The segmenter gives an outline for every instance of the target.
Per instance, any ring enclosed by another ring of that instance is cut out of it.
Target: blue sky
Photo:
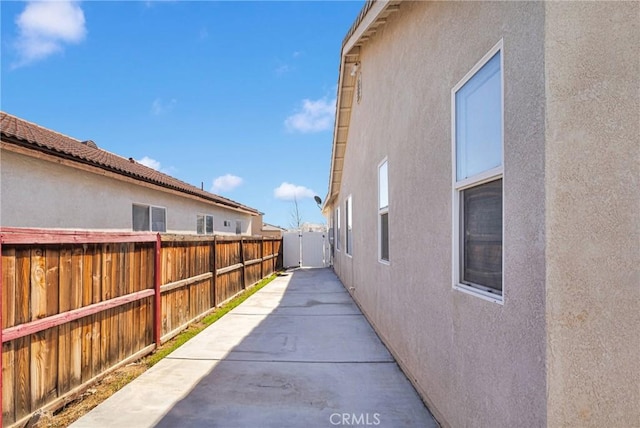
[[[325,197],[328,184],[341,41],[363,5],[363,1],[270,2],[156,1],[14,2],[1,1],[1,110],[81,140],[92,139],[103,149],[138,160],[175,177],[263,211],[267,222],[287,227],[291,222],[294,193],[297,197],[303,222],[325,222],[312,196]]]

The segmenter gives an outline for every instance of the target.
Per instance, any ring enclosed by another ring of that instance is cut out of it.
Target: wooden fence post
[[[246,289],[246,267],[244,253],[244,237],[241,237],[240,244],[241,259],[242,267],[242,289]]]
[[[162,245],[161,236],[158,232],[156,239],[154,263],[154,292],[155,290],[154,299],[154,341],[157,349],[160,345],[162,333],[162,323],[161,300],[161,276],[162,271],[161,258],[161,249]]]
[[[213,246],[212,250],[210,252],[210,264],[209,268],[212,273],[212,296],[211,300],[212,304],[212,307],[216,307],[218,302],[217,301],[217,294],[216,290],[217,284],[217,236],[214,235]]]
[[[260,267],[260,279],[264,278],[264,250],[265,240],[264,235],[262,238],[261,236],[260,251],[260,260],[261,258]]]

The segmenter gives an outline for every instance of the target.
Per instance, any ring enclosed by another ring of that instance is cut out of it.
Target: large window
[[[502,283],[503,199],[503,94],[502,71],[502,42],[500,42],[452,89],[454,164],[453,184],[454,214],[453,224],[454,232],[454,286],[464,291],[469,291],[493,301],[502,301],[503,289]]]
[[[352,220],[352,197],[350,196],[346,199],[345,204],[346,230],[346,254],[351,255],[353,254],[352,249],[353,251]]]
[[[379,246],[379,260],[385,262],[389,262],[389,221],[388,180],[388,163],[386,159],[379,165],[378,172],[378,210]]]
[[[132,229],[135,231],[145,231],[166,232],[166,209],[161,207],[151,206],[147,205],[133,204],[132,209]]]
[[[340,207],[337,207],[335,211],[335,219],[336,241],[335,239],[336,245],[336,250],[340,251],[341,247],[341,224],[340,211]]]
[[[203,234],[212,235],[214,232],[214,220],[213,215],[198,214],[196,224],[197,222],[197,234]]]

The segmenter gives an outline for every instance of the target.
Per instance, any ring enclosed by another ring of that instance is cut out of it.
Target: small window
[[[223,225],[225,227],[231,227],[231,221],[227,220],[224,220]]]
[[[213,234],[213,215],[207,215],[197,214],[197,234],[206,234],[210,235]]]
[[[151,230],[157,232],[166,232],[166,209],[158,207],[151,207]]]
[[[235,224],[235,231],[236,235],[240,235],[242,232],[242,222],[241,220],[237,220]]]
[[[201,235],[205,233],[205,216],[203,215],[197,215],[196,226],[196,228],[197,234]]]
[[[146,206],[133,204],[132,213],[132,227],[133,231],[149,231],[150,227],[149,206]]]
[[[463,291],[470,291],[493,301],[501,302],[503,293],[502,275],[503,241],[503,98],[502,75],[502,42],[500,42],[478,63],[452,91],[453,112],[454,176],[454,217],[453,221],[454,235],[454,286]]]
[[[389,262],[389,220],[388,179],[388,163],[386,159],[379,165],[378,178],[378,199],[379,235],[379,261]]]
[[[335,211],[335,219],[336,229],[335,227],[336,235],[336,249],[339,250],[341,249],[341,224],[340,211],[340,207],[337,207]]]
[[[133,204],[132,209],[132,229],[135,231],[145,231],[166,232],[166,208],[145,205]]]
[[[346,254],[352,255],[353,246],[352,225],[352,198],[350,195],[345,202],[346,229]]]
[[[207,215],[205,219],[205,230],[206,234],[210,235],[214,233],[214,219],[212,215]]]

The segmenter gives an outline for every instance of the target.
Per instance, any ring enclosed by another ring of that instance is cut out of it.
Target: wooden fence
[[[0,426],[24,424],[38,409],[55,409],[110,371],[152,352],[158,345],[174,336],[194,321],[204,316],[248,286],[273,273],[282,266],[281,239],[246,237],[213,237],[162,235],[146,233],[96,233],[2,228],[0,232],[1,263],[0,280],[2,360],[0,373],[2,413]]]

